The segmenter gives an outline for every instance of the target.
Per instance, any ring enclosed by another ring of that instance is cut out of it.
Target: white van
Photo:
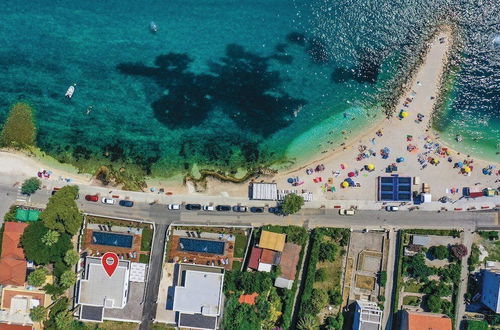
[[[350,216],[355,215],[355,211],[350,209],[339,209],[339,215]]]

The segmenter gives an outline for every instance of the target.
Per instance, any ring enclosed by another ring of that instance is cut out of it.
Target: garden
[[[342,302],[342,279],[343,261],[350,235],[349,229],[339,228],[317,228],[312,232],[307,263],[304,271],[302,287],[299,295],[300,299],[298,302],[297,329],[310,329],[317,328],[321,326],[331,329],[342,329],[344,319],[340,309]]]
[[[297,279],[300,272],[297,271],[296,279],[291,290],[274,287],[273,283],[280,273],[279,267],[275,267],[270,273],[254,271],[254,272],[234,270],[226,272],[224,283],[224,292],[226,299],[222,324],[222,329],[277,329],[275,328],[287,329],[291,328],[295,294],[297,290]],[[260,236],[260,231],[264,230],[279,233],[287,234],[287,242],[291,242],[302,246],[297,269],[301,267],[304,251],[308,235],[307,231],[303,227],[289,226],[285,227],[277,226],[265,226],[260,229],[255,230],[253,236],[255,239]],[[241,295],[253,295],[257,294],[254,304],[240,303],[239,299]]]
[[[454,320],[458,289],[460,282],[461,264],[468,251],[464,245],[460,244],[458,239],[459,233],[455,231],[415,231],[409,230],[400,232],[400,239],[396,287],[395,312],[397,312],[400,306],[412,306],[412,309],[428,312],[444,314]],[[420,245],[415,245],[410,242],[411,234],[423,234],[429,239],[429,244],[424,246]],[[436,242],[447,245],[437,245]]]

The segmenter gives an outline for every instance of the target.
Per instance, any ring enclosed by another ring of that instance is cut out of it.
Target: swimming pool
[[[181,251],[197,252],[214,254],[223,255],[224,253],[224,247],[225,243],[220,241],[216,241],[197,239],[184,238],[180,238],[179,246]]]
[[[92,244],[112,246],[119,247],[131,248],[133,241],[133,235],[120,234],[105,232],[100,232],[94,231],[92,234]]]

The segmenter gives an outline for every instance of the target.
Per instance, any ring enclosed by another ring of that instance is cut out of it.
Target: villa
[[[431,329],[448,330],[452,330],[452,320],[445,315],[441,314],[430,313],[420,312],[413,312],[404,310],[406,311],[402,311],[402,320],[400,330],[410,330]]]
[[[23,250],[20,244],[22,233],[23,235],[25,229],[28,225],[24,223],[14,222],[6,222],[4,225],[4,230],[2,244],[2,251],[0,257],[0,285],[10,285],[23,286],[26,280],[27,264]]]
[[[0,309],[0,322],[5,322],[9,325],[24,326],[28,326],[30,329],[34,322],[30,319],[30,312],[32,308],[39,306],[48,307],[51,303],[50,296],[45,294],[45,292],[35,289],[28,290],[23,286],[5,286],[2,290]],[[4,324],[0,323],[0,329],[4,329]]]

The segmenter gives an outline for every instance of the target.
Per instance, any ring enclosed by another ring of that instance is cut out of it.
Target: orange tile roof
[[[267,249],[263,249],[262,252],[260,259],[260,262],[263,263],[270,264],[274,264],[275,257],[277,252]]]
[[[0,261],[0,284],[5,285],[16,285],[20,286],[24,285],[26,277],[27,267],[27,262],[23,260],[18,260],[6,258],[2,258]]]
[[[452,323],[451,319],[444,315],[440,314],[414,312],[413,312],[407,312],[408,318],[408,330],[452,330]]]
[[[3,308],[8,309],[9,309],[11,305],[11,301],[13,297],[18,296],[30,297],[31,299],[35,299],[39,301],[40,302],[40,306],[45,306],[45,294],[40,292],[29,292],[25,290],[17,290],[14,288],[8,288],[3,290],[2,304]]]
[[[6,222],[4,225],[4,230],[2,244],[2,249],[1,258],[9,258],[21,260],[25,260],[24,252],[20,244],[21,237],[25,229],[28,225],[24,223],[16,222]]]
[[[255,305],[255,301],[259,294],[257,293],[253,293],[251,294],[244,294],[240,295],[239,300],[238,300],[240,304],[244,304],[243,303],[251,305]]]
[[[0,323],[0,330],[22,330],[33,329],[33,327],[31,326],[16,325],[12,324]]]
[[[296,270],[299,259],[300,252],[301,250],[301,246],[296,244],[290,243],[286,243],[283,251],[281,257],[280,264],[281,273],[280,277],[290,280],[295,280]]]
[[[262,248],[269,249],[282,252],[283,250],[286,238],[285,234],[271,232],[263,230],[260,237],[259,243],[259,247]]]

